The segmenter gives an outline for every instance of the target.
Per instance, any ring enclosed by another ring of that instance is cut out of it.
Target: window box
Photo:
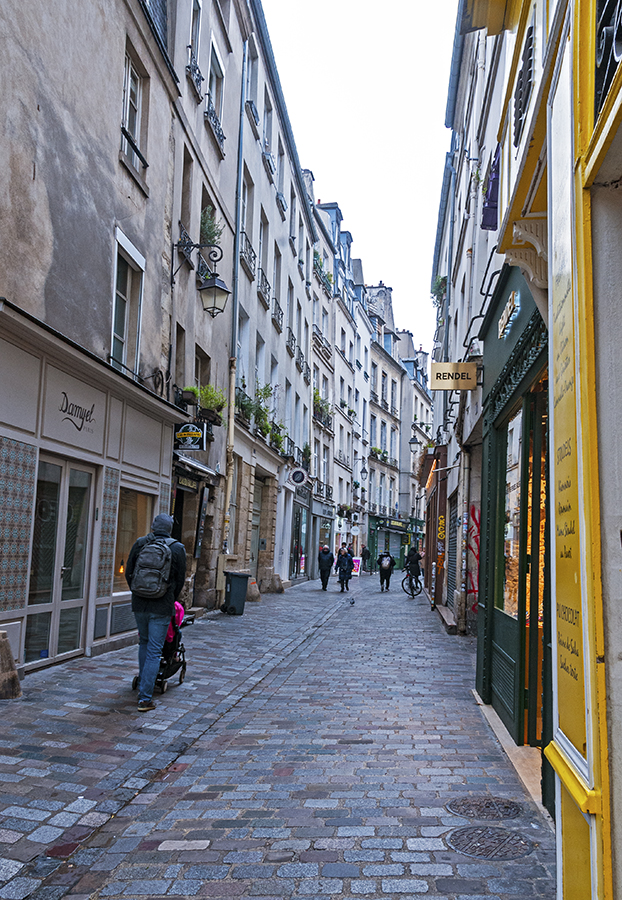
[[[254,134],[256,139],[260,139],[259,127],[260,117],[253,99],[246,99],[245,108]]]

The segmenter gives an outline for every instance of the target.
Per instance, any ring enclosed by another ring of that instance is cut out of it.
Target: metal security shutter
[[[447,563],[447,605],[453,609],[454,603],[454,593],[456,586],[456,574],[457,554],[458,532],[457,495],[449,499],[449,517]]]
[[[401,536],[399,533],[389,532],[389,541],[390,553],[396,560],[399,564],[400,553],[401,549]]]

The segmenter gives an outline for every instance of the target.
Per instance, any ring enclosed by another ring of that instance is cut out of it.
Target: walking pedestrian
[[[363,571],[367,571],[367,565],[371,555],[369,550],[367,546],[363,544],[361,553],[362,565]]]
[[[396,562],[393,556],[387,551],[382,551],[378,557],[377,562],[380,574],[380,586],[381,592],[389,590],[391,575]]]
[[[156,708],[152,698],[164,644],[175,607],[175,603],[184,585],[186,569],[186,555],[184,545],[171,538],[173,519],[170,515],[160,514],[154,518],[151,532],[137,540],[131,549],[126,566],[126,579],[132,592],[132,607],[139,635],[138,663],[139,667],[139,684],[138,711],[145,712]]]
[[[334,557],[328,546],[326,544],[320,551],[318,555],[318,565],[322,586],[322,590],[326,592],[327,588],[331,569],[334,562]]]
[[[354,566],[353,559],[347,551],[346,547],[341,547],[336,562],[336,567],[341,587],[341,592],[349,591],[349,581],[351,577]]]

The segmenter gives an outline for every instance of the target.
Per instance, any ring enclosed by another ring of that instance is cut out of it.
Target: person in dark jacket
[[[367,571],[367,565],[370,558],[371,554],[367,546],[363,544],[361,553],[362,565],[363,571]]]
[[[349,591],[349,581],[351,577],[354,565],[352,556],[348,553],[346,548],[342,547],[339,552],[336,563],[336,567],[341,587],[341,593],[345,590]]]
[[[326,592],[332,566],[334,562],[334,557],[328,546],[325,545],[320,551],[318,555],[318,562],[319,570],[322,586],[322,590]]]
[[[132,610],[134,614],[139,635],[138,661],[139,665],[139,687],[138,710],[142,712],[156,708],[152,696],[159,668],[162,651],[171,619],[174,613],[174,605],[184,585],[186,570],[186,555],[184,546],[176,541],[170,545],[171,553],[171,566],[166,593],[162,597],[155,599],[147,599],[132,592]],[[172,516],[161,514],[154,517],[151,533],[138,539],[132,547],[127,562],[125,574],[130,590],[139,553],[144,544],[156,537],[165,537],[170,538],[173,525]]]
[[[388,551],[384,551],[379,554],[377,561],[380,575],[380,584],[381,592],[389,590],[391,575],[396,562],[393,556]]]
[[[423,556],[413,544],[408,553],[406,559],[406,566],[408,571],[411,576],[417,578],[421,576],[420,562]]]

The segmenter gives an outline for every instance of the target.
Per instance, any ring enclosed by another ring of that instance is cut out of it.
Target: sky
[[[353,257],[362,259],[365,283],[392,286],[396,327],[412,331],[416,344],[431,352],[436,315],[430,297],[433,256],[444,163],[451,132],[444,125],[451,58],[458,0],[388,0],[386,15],[382,15],[383,5],[371,0],[262,0],[265,15],[301,164],[314,173],[315,201],[338,202],[344,218],[341,226],[353,235]]]

